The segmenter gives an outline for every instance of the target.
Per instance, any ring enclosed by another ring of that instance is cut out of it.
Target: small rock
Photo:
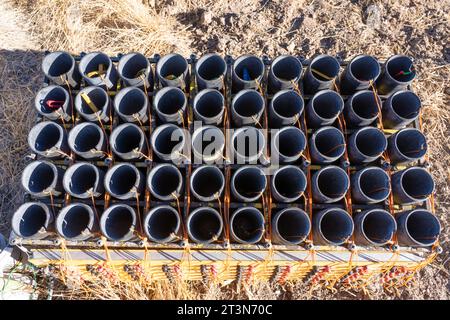
[[[225,17],[221,17],[220,19],[220,23],[223,25],[225,25],[226,22]]]
[[[210,24],[212,21],[213,15],[210,11],[206,11],[204,12],[203,12],[200,18],[200,23],[203,24]]]
[[[373,4],[369,6],[368,6],[365,11],[365,20],[366,25],[372,28],[376,29],[380,28],[381,24],[381,11],[380,9],[377,5]]]
[[[292,42],[287,46],[287,50],[291,53],[294,51],[296,46],[294,42]]]

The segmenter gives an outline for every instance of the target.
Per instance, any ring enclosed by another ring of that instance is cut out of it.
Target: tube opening
[[[241,209],[237,210],[234,214],[231,221],[231,229],[235,239],[238,242],[251,244],[259,242],[264,232],[264,218],[262,214],[258,209],[251,207]]]
[[[172,79],[172,77],[178,78],[184,74],[187,71],[188,67],[187,61],[179,54],[174,54],[172,55],[163,57],[160,61],[159,70],[159,74],[162,78],[170,80]]]
[[[91,53],[83,57],[80,62],[80,70],[86,77],[90,78],[94,78],[99,77],[98,71],[100,70],[100,66],[103,65],[103,70],[109,69],[111,65],[111,60],[107,55],[97,52],[99,53]],[[93,72],[93,75],[88,75]]]
[[[120,131],[117,135],[114,140],[114,149],[119,153],[127,153],[131,152],[137,148],[140,150],[142,147],[145,138],[141,130],[137,127],[129,125],[120,130]]]
[[[136,88],[132,88],[126,91],[123,95],[117,97],[118,101],[118,106],[117,110],[122,114],[127,116],[131,116],[135,114],[140,112],[145,106],[146,102],[146,97],[144,93],[140,89]]]
[[[345,151],[345,140],[342,134],[338,129],[332,128],[328,128],[318,132],[315,138],[315,144],[319,152],[327,157],[333,158],[336,157],[340,157]]]
[[[178,195],[181,188],[182,182],[182,178],[181,174],[177,168],[172,165],[161,165],[154,168],[150,175],[150,189],[154,195],[157,195],[162,198],[166,198],[170,197],[173,198],[173,194]]]
[[[182,110],[186,103],[186,98],[182,90],[174,87],[168,87],[164,92],[160,95],[156,98],[156,108],[162,113],[167,115],[171,115],[175,114],[181,110]]]
[[[323,92],[320,92],[313,97],[312,105],[315,112],[318,116],[324,119],[333,119],[337,117],[343,108],[343,101],[341,97],[336,92],[332,91],[327,91]]]
[[[310,223],[309,217],[302,210],[294,208],[290,208],[284,210],[280,213],[275,226],[281,238],[288,242],[293,244],[297,244],[305,240],[309,233],[311,228]]]
[[[92,218],[92,211],[84,206],[78,205],[73,205],[66,211],[60,214],[64,215],[60,230],[63,237],[69,239],[78,237],[82,235],[83,231],[88,228]]]
[[[396,229],[396,224],[395,220],[391,214],[383,210],[373,210],[368,213],[363,220],[362,229],[365,236],[368,240],[376,244],[381,245],[386,243],[390,241]]]
[[[405,83],[409,82],[413,80],[416,74],[412,61],[409,57],[405,56],[395,56],[390,58],[387,62],[386,70],[392,78],[399,82],[403,82]]]
[[[326,212],[323,216],[320,222],[320,230],[323,236],[326,240],[332,244],[337,245],[343,244],[353,233],[353,222],[351,217],[345,211],[341,210],[333,210],[333,209]]]
[[[90,165],[83,164],[77,167],[72,173],[69,184],[70,191],[74,194],[81,195],[87,192],[92,189],[95,190],[96,184],[98,180],[98,173],[96,168]]]
[[[251,127],[247,127],[240,131],[236,131],[233,140],[233,147],[235,152],[240,156],[246,159],[259,158],[259,156],[263,150],[265,145],[264,135],[258,129]]]
[[[247,199],[251,199],[259,197],[264,191],[267,183],[267,179],[262,170],[256,167],[244,167],[236,172],[231,182],[235,189],[238,194],[242,197]]]
[[[288,166],[286,167],[282,167],[276,171],[273,177],[274,181],[274,187],[276,192],[282,196],[291,199],[297,198],[301,196],[306,188],[306,178],[302,171],[296,167],[292,166]]]
[[[135,221],[135,213],[133,209],[126,206],[120,205],[116,205],[115,207],[111,207],[109,211],[108,211],[103,214],[107,214],[104,224],[104,232],[106,237],[114,241],[119,241],[125,238],[131,231],[134,227]]]
[[[149,237],[154,241],[163,243],[171,241],[178,232],[180,224],[180,219],[177,212],[172,208],[168,206],[162,206],[154,209],[150,212],[150,216],[146,222],[146,230]]]
[[[133,187],[137,184],[139,177],[134,167],[130,165],[122,165],[112,169],[113,171],[110,176],[108,184],[109,184],[109,188],[114,195],[120,195],[118,196],[124,195],[131,191]]]
[[[247,117],[258,116],[263,111],[264,107],[264,100],[258,92],[254,90],[249,90],[239,96],[233,103],[233,107],[237,114],[243,117]]]
[[[315,78],[320,81],[329,81],[334,78],[339,74],[340,66],[338,61],[334,57],[326,55],[322,55],[312,60],[311,67],[311,72],[314,77]]]
[[[149,63],[146,57],[141,54],[136,53],[132,53],[125,56],[126,60],[122,63],[119,62],[119,73],[124,77],[130,79],[134,79],[139,78],[148,67]]]
[[[403,174],[401,178],[401,183],[402,187],[407,194],[411,197],[415,199],[425,199],[433,193],[434,189],[434,182],[432,176],[424,169],[418,168],[414,168],[407,169]]]
[[[85,125],[77,132],[75,137],[74,144],[75,149],[79,152],[87,152],[91,150],[96,148],[100,142],[102,137],[102,133],[100,128],[94,125]]]
[[[181,129],[175,126],[167,126],[158,132],[160,133],[156,135],[154,141],[154,148],[162,154],[166,155],[170,155],[176,148],[180,143],[184,143],[184,136],[181,132],[180,133]]]
[[[99,87],[89,87],[83,90],[82,90],[89,98],[96,107],[97,109],[101,110],[106,105],[108,97],[106,91]],[[82,98],[78,101],[80,101],[81,105],[80,111],[85,114],[94,114],[95,112],[83,98]]]
[[[279,152],[282,156],[289,157],[297,156],[303,152],[306,146],[306,140],[305,136],[301,130],[295,127],[288,127],[285,129],[280,130],[276,140],[276,146],[278,145]]]
[[[225,138],[223,132],[219,128],[210,126],[212,127],[202,127],[198,133],[194,133],[193,138],[193,147],[196,152],[204,157],[214,157],[217,153],[221,153],[224,147],[225,142]]]
[[[14,231],[18,233],[18,235],[25,238],[29,238],[34,236],[38,234],[41,229],[46,227],[48,216],[48,212],[40,205],[33,203],[33,204],[22,206],[16,212],[17,218],[13,219],[13,223]]]
[[[411,212],[407,219],[406,227],[409,234],[414,240],[422,245],[427,246],[434,244],[438,238],[440,233],[440,224],[437,218],[431,213],[427,211],[423,210],[416,210]]]
[[[390,190],[390,185],[389,176],[381,169],[370,168],[366,170],[361,174],[359,183],[362,192],[368,197],[377,201],[381,201],[387,198],[389,194]]]
[[[242,80],[247,81],[251,81],[257,79],[262,76],[264,71],[264,67],[263,63],[260,59],[255,56],[245,56],[237,59],[234,65],[234,71],[238,77]]]
[[[44,73],[52,77],[58,77],[67,73],[72,69],[74,65],[74,61],[71,55],[65,52],[54,52],[45,56],[42,63]]]
[[[381,106],[381,99],[377,96],[375,101],[374,93],[370,91],[363,91],[363,92],[356,94],[353,98],[351,102],[351,106],[356,115],[364,119],[372,119],[376,118],[379,112],[377,100]]]
[[[197,74],[205,80],[215,80],[219,78],[226,73],[226,64],[224,60],[220,56],[213,54],[214,55],[209,55],[202,58],[197,62]]]
[[[216,198],[221,195],[225,183],[223,174],[217,167],[211,166],[205,166],[197,169],[191,179],[192,179],[191,186],[195,194],[201,197],[206,198]]]
[[[421,106],[421,102],[418,96],[414,93],[410,91],[402,91],[393,95],[392,100],[392,107],[395,113],[401,117],[405,119],[415,119],[419,114]]]
[[[294,91],[288,90],[274,97],[272,103],[273,108],[276,113],[282,117],[286,118],[290,118],[301,114],[303,110],[304,106],[304,102],[301,96]]]
[[[359,56],[350,62],[350,70],[353,75],[357,80],[366,82],[377,78],[380,72],[380,67],[378,62],[375,58],[371,56],[367,56],[363,55],[364,56]]]
[[[427,145],[425,136],[418,130],[414,129],[410,130],[403,130],[398,132],[396,136],[396,144],[399,151],[404,155],[409,158],[418,159],[424,156],[427,150]]]
[[[23,177],[24,181],[24,185],[27,186],[29,191],[33,193],[40,193],[44,191],[55,183],[57,173],[54,167],[48,163],[41,162],[36,165],[33,163],[25,168]]]
[[[363,154],[369,157],[374,157],[379,155],[383,153],[387,146],[387,141],[385,137],[383,132],[376,128],[371,128],[369,127],[362,130],[358,131],[355,143],[358,150]]]
[[[345,171],[337,167],[325,168],[320,171],[318,175],[317,185],[321,193],[328,197],[332,199],[339,199],[343,197],[347,191],[349,186],[349,179]]]
[[[61,87],[57,86],[53,86],[49,91],[47,87],[38,92],[36,99],[37,102],[39,103],[40,111],[46,114],[49,114],[54,112],[59,109],[52,108],[49,108],[46,102],[51,100],[58,101],[62,101],[64,105],[65,104],[68,103],[69,97],[67,92]]]
[[[219,91],[209,91],[202,94],[200,93],[196,96],[202,95],[194,102],[194,107],[200,116],[207,118],[212,118],[217,116],[223,111],[224,105],[224,98]]]
[[[292,56],[280,56],[274,60],[271,67],[273,73],[275,77],[283,81],[294,81],[300,78],[301,73],[302,69],[302,65],[298,59]]]
[[[215,241],[220,235],[222,231],[222,219],[219,213],[215,209],[209,208],[200,208],[192,212],[188,219],[188,229],[190,237],[196,242],[201,243],[207,243]]]
[[[62,129],[57,125],[49,122],[40,126],[40,130],[35,137],[34,142],[34,148],[40,152],[44,152],[56,146],[61,139],[62,133]]]

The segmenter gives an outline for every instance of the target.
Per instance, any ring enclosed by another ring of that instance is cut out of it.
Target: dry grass
[[[112,54],[131,51],[139,51],[148,55],[176,51],[185,54],[215,51],[236,56],[246,52],[271,56],[287,53],[309,56],[321,52],[336,54],[346,59],[363,52],[383,58],[395,53],[405,53],[415,58],[419,75],[414,87],[423,101],[424,130],[428,138],[433,173],[437,184],[436,210],[444,229],[441,239],[444,252],[434,265],[422,272],[414,287],[404,289],[399,296],[404,299],[448,299],[450,286],[448,272],[449,267],[450,161],[450,114],[449,93],[450,50],[448,50],[450,1],[434,0],[425,1],[407,0],[394,1],[368,0],[356,1],[340,0],[243,0],[234,2],[199,0],[157,0],[149,1],[127,0],[56,0],[15,0],[0,3],[0,212],[0,230],[8,230],[7,216],[20,204],[22,195],[18,183],[19,174],[24,165],[23,156],[27,154],[26,135],[34,116],[30,104],[41,80],[39,68],[42,51],[60,49],[74,52],[98,50]],[[195,298],[278,298],[301,299],[306,297],[299,282],[280,288],[262,284],[239,291],[234,287],[214,288],[205,293],[193,284],[182,294]],[[167,285],[145,296],[151,298],[180,298],[178,289]],[[356,298],[352,293],[333,295],[327,291],[314,292],[313,298]],[[371,295],[362,298],[394,298],[394,296],[374,288]],[[367,15],[367,8],[374,3],[377,7],[380,15]]]

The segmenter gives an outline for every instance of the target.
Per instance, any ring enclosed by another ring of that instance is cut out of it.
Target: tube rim
[[[255,55],[248,54],[244,54],[244,55],[239,56],[234,62],[232,66],[232,72],[238,79],[244,83],[250,84],[263,77],[265,68],[264,61],[263,63],[262,59]],[[239,63],[240,63],[246,59],[252,57],[253,59],[253,57],[257,59],[262,67],[262,72],[259,76],[252,80],[245,80],[240,77],[236,72],[235,70]]]
[[[230,232],[233,239],[235,241],[242,244],[255,244],[259,242],[260,242],[264,235],[265,225],[265,220],[264,216],[261,212],[260,210],[255,207],[251,206],[246,206],[238,209],[234,211],[230,219]],[[234,231],[233,224],[235,217],[242,212],[247,210],[255,212],[261,218],[263,222],[262,227],[263,225],[263,230],[261,230],[260,234],[257,240],[255,241],[245,241],[240,238],[236,235]]]
[[[139,87],[134,86],[130,86],[122,89],[118,91],[118,92],[114,98],[113,103],[114,109],[118,114],[120,117],[126,121],[129,121],[124,119],[128,118],[133,116],[131,115],[127,115],[121,112],[119,106],[119,100],[122,99],[127,94],[132,91],[138,92],[138,94],[142,96],[144,99],[144,104],[141,109],[142,110],[146,113],[148,106],[149,103],[148,98],[145,94]],[[141,111],[139,111],[135,113],[139,114]]]
[[[56,127],[59,132],[59,138],[57,142],[56,142],[54,146],[59,150],[63,141],[65,132],[64,131],[62,127],[58,124],[54,122],[50,121],[42,121],[44,122],[40,122],[32,127],[29,132],[28,137],[27,136],[28,143],[33,152],[42,155],[46,157],[52,157],[45,154],[52,148],[42,151],[38,151],[35,146],[37,136],[40,130],[41,132],[43,128],[47,126],[52,126]]]
[[[116,140],[120,133],[127,128],[132,128],[138,132],[140,133],[139,150],[141,152],[145,145],[145,138],[146,140],[145,134],[140,127],[133,123],[123,123],[116,127],[111,133],[109,140],[110,145],[113,152],[123,159],[131,159],[136,157],[131,157],[128,155],[132,154],[136,154],[132,151],[134,150],[127,152],[119,152],[116,147],[116,144],[112,142]],[[139,157],[136,158],[140,158],[140,155]]]
[[[180,217],[177,211],[172,207],[168,205],[161,205],[151,209],[145,216],[143,222],[144,227],[144,231],[148,238],[152,241],[158,243],[168,243],[172,242],[176,239],[175,235],[176,235],[180,232],[181,222]],[[176,216],[176,221],[177,219],[175,230],[173,236],[172,234],[167,237],[163,239],[157,239],[151,235],[149,231],[148,225],[150,218],[159,210],[161,210],[164,209],[168,210],[173,214]]]
[[[410,162],[418,160],[422,158],[423,158],[426,153],[426,151],[425,151],[424,155],[421,156],[417,158],[410,157],[406,156],[403,152],[402,153],[398,147],[397,142],[398,136],[404,132],[409,131],[413,131],[417,132],[422,136],[424,140],[425,150],[429,149],[428,148],[428,146],[425,135],[421,131],[421,130],[414,128],[410,128],[406,127],[406,128],[401,129],[395,133],[392,137],[393,142],[395,149],[406,161]]]
[[[172,164],[168,163],[162,163],[153,167],[149,173],[148,177],[147,178],[147,186],[152,195],[159,199],[163,201],[167,201],[174,200],[174,198],[172,195],[164,196],[158,195],[155,191],[153,187],[152,180],[156,172],[164,167],[170,167],[171,169],[175,169],[176,172],[179,179],[179,183],[176,190],[175,189],[175,194],[178,198],[181,194],[181,192],[183,185],[183,179],[180,171],[177,167]]]
[[[345,170],[338,166],[334,165],[330,165],[322,168],[317,171],[312,177],[312,182],[316,187],[316,188],[320,194],[321,198],[322,197],[327,199],[323,202],[326,203],[332,203],[337,202],[344,198],[350,187],[350,180]],[[347,179],[346,180],[346,185],[345,190],[341,196],[337,198],[332,198],[324,194],[322,190],[320,189],[319,184],[318,182],[321,174],[328,170],[336,170],[340,172],[341,174],[343,173]]]
[[[279,162],[286,163],[288,163],[293,162],[300,158],[306,148],[307,140],[306,142],[306,137],[302,130],[300,128],[293,126],[286,126],[277,131],[273,137],[273,148],[276,154],[280,155],[285,158],[287,159],[283,161],[282,162],[279,156]],[[302,139],[303,139],[303,143],[302,152],[299,153],[298,156],[288,156],[284,154],[282,154],[277,146],[277,138],[279,142],[279,137],[283,130],[284,131],[290,131],[292,130],[301,133]]]
[[[223,57],[216,53],[207,53],[198,59],[197,63],[195,65],[195,73],[197,77],[206,82],[211,81],[216,81],[214,80],[220,79],[220,77],[224,77],[226,73],[227,69],[227,64]],[[223,72],[219,78],[210,80],[208,80],[202,77],[199,73],[199,68],[201,64],[205,61],[211,57],[219,57],[223,62],[224,67],[225,67]]]
[[[373,56],[371,55],[361,54],[356,56],[349,62],[347,70],[348,70],[349,74],[353,79],[354,80],[360,83],[366,84],[370,82],[371,81],[373,82],[380,76],[381,72],[381,67],[377,59]],[[377,69],[377,75],[372,79],[367,81],[363,81],[357,78],[356,77],[353,73],[351,69],[351,64],[359,59],[364,58],[367,57],[375,61],[378,66]]]
[[[32,202],[27,202],[22,204],[14,213],[11,220],[11,227],[14,233],[18,236],[24,239],[29,239],[38,238],[40,239],[47,236],[49,225],[53,222],[53,218],[49,208],[43,203],[34,201]],[[34,234],[30,236],[24,236],[20,231],[20,222],[25,212],[31,207],[36,205],[40,207],[44,210],[46,217],[44,224],[45,231],[42,230],[42,228]]]
[[[100,79],[103,81],[100,83],[104,84],[104,80],[99,76],[93,77],[88,77],[83,70],[87,65],[85,67],[84,65],[86,62],[88,57],[93,57],[97,55],[101,56],[107,59],[108,61],[108,66],[106,70],[106,74],[110,73],[113,67],[113,64],[110,57],[104,53],[99,51],[93,51],[95,52],[90,52],[85,55],[81,58],[79,63],[78,66],[79,71],[82,77],[88,81],[94,79]]]
[[[439,220],[436,216],[436,215],[429,211],[424,209],[415,209],[413,210],[412,210],[407,213],[405,213],[406,215],[404,223],[404,229],[409,239],[416,245],[420,247],[426,247],[431,246],[438,241],[439,235],[436,238],[432,243],[426,243],[417,241],[410,233],[408,227],[407,228],[408,221],[411,215],[417,212],[425,212],[431,216],[432,216],[435,221],[439,227],[439,234],[442,230],[442,226]]]
[[[330,245],[334,246],[338,246],[344,244],[351,237],[354,232],[354,223],[352,218],[348,212],[340,208],[329,208],[321,211],[319,212],[322,213],[322,214],[318,220],[318,230],[321,237]],[[344,240],[340,242],[333,242],[326,237],[325,237],[323,233],[321,224],[324,217],[327,214],[332,211],[337,211],[345,215],[349,220],[351,222],[352,228],[350,235]]]
[[[310,145],[314,147],[315,151],[320,155],[320,157],[324,158],[327,163],[330,163],[335,161],[344,155],[346,148],[347,144],[346,144],[344,135],[343,135],[342,131],[332,126],[325,126],[320,128],[314,132],[310,139]],[[343,145],[342,151],[338,156],[334,157],[327,156],[321,152],[318,148],[316,144],[316,139],[319,133],[323,132],[328,130],[338,132],[339,132],[340,138],[342,139]]]
[[[316,56],[309,62],[308,69],[311,74],[315,80],[319,82],[321,84],[327,84],[334,80],[321,80],[317,78],[311,70],[311,65],[312,67],[313,63],[320,59],[325,58],[331,58],[333,61],[337,66],[338,71],[336,75],[332,78],[334,79],[339,76],[340,66],[340,65],[337,59],[333,56],[326,54],[320,54]]]
[[[58,169],[54,163],[44,160],[37,160],[28,164],[24,169],[21,175],[21,183],[23,188],[29,193],[35,196],[40,197],[46,197],[42,194],[49,192],[49,194],[57,196],[62,193],[56,190],[55,191],[58,181]],[[46,165],[50,167],[53,173],[53,179],[50,186],[40,192],[32,192],[25,181],[27,174],[29,179],[32,172],[41,164]],[[49,190],[51,191],[46,191]]]
[[[164,63],[165,63],[170,59],[174,57],[183,58],[185,67],[182,73],[178,77],[177,75],[177,79],[184,77],[184,75],[188,72],[189,66],[189,65],[186,59],[181,55],[177,53],[170,53],[161,57],[156,64],[156,73],[157,75],[160,80],[166,81],[169,79],[164,78],[161,74],[161,70]]]
[[[104,185],[106,190],[109,194],[115,198],[122,200],[126,200],[131,198],[130,197],[126,195],[119,195],[112,192],[110,186],[109,181],[110,181],[113,174],[121,167],[127,167],[133,170],[136,178],[133,187],[126,194],[131,193],[134,187],[138,193],[140,188],[141,182],[141,172],[137,169],[138,168],[130,163],[125,163],[127,162],[124,163],[120,163],[116,164],[107,170],[107,171],[104,177]]]
[[[232,148],[232,150],[236,158],[243,160],[245,162],[252,162],[256,161],[262,156],[264,151],[266,147],[266,142],[264,134],[258,129],[254,127],[250,126],[244,126],[235,130],[231,138]],[[246,130],[256,130],[258,137],[258,141],[262,141],[262,145],[260,149],[256,151],[258,152],[254,155],[247,157],[246,156],[241,154],[236,150],[234,146],[234,142],[238,135],[245,131]]]
[[[356,173],[355,174],[359,173],[358,177],[357,178],[357,183],[359,186],[360,191],[363,195],[365,197],[370,201],[368,202],[380,202],[385,200],[389,197],[392,188],[389,182],[390,182],[389,175],[382,169],[380,167],[370,166],[371,167],[367,167],[360,170]],[[386,196],[383,199],[379,200],[373,198],[369,196],[362,190],[361,185],[361,177],[368,171],[377,171],[381,174],[382,174],[386,177],[389,184],[389,189]]]
[[[349,103],[350,109],[353,115],[354,116],[360,120],[361,122],[366,121],[373,121],[379,117],[379,114],[381,110],[378,110],[376,115],[374,117],[370,118],[364,118],[359,115],[354,109],[353,102],[354,98],[360,95],[364,95],[370,93],[373,97],[373,92],[369,90],[362,90],[354,93],[349,99]],[[377,101],[380,106],[382,105],[382,102],[379,96],[377,94],[376,97]]]
[[[403,85],[401,86],[407,85],[407,84],[412,82],[416,77],[417,73],[414,71],[414,78],[409,81],[404,82],[396,79],[390,74],[388,67],[389,63],[393,60],[397,58],[406,58],[410,60],[411,61],[411,65],[413,65],[413,60],[411,57],[401,54],[396,54],[391,56],[386,60],[385,65],[385,75],[392,81],[397,85]]]
[[[41,69],[44,74],[48,77],[54,78],[59,76],[51,76],[47,74],[49,73],[45,71],[44,67],[44,63],[50,56],[60,54],[64,55],[70,58],[72,62],[72,65],[69,71],[63,74],[65,74],[70,73],[74,71],[76,67],[76,63],[75,60],[71,54],[65,51],[60,50],[58,51],[51,52],[45,55],[41,64]]]
[[[110,99],[106,91],[102,88],[98,86],[88,86],[83,88],[79,91],[79,92],[75,97],[75,99],[74,104],[77,111],[82,117],[89,121],[93,121],[88,117],[92,115],[96,115],[100,116],[103,112],[104,114],[109,105],[110,101]],[[104,96],[106,101],[104,105],[99,108],[96,106],[99,110],[96,112],[91,113],[93,114],[88,114],[82,111],[82,107],[81,104],[82,100],[81,95],[83,93],[87,94],[93,91],[99,91]]]
[[[176,159],[172,159],[172,154],[175,152],[183,153],[181,151],[185,147],[186,143],[186,136],[184,130],[174,124],[170,123],[166,123],[157,127],[156,128],[153,132],[150,141],[151,139],[151,146],[153,151],[163,160],[174,160]],[[178,131],[181,132],[182,141],[178,142],[177,147],[172,150],[170,154],[166,154],[161,152],[155,147],[156,139],[160,133],[164,130],[169,127],[174,128],[174,131]]]
[[[99,126],[94,123],[90,122],[83,122],[74,126],[69,132],[68,136],[68,140],[69,148],[75,153],[83,157],[87,155],[92,152],[90,150],[86,151],[82,151],[76,150],[75,142],[76,138],[76,137],[80,132],[83,128],[90,127],[95,128],[99,134],[100,137],[98,142],[93,149],[97,151],[103,151],[103,146],[105,143],[105,138],[104,134],[102,130]],[[95,157],[97,156],[92,156]]]
[[[245,95],[254,95],[258,99],[262,106],[260,111],[257,112],[254,116],[259,119],[262,115],[264,113],[265,105],[265,101],[262,95],[257,91],[253,89],[243,89],[238,92],[233,98],[231,104],[231,108],[232,114],[236,114],[237,115],[245,121],[246,120],[253,120],[254,123],[254,121],[252,116],[248,117],[249,116],[244,116],[238,112],[237,112],[236,108],[236,104],[239,99]]]
[[[393,237],[397,230],[397,224],[396,220],[393,215],[386,211],[386,210],[375,208],[377,209],[372,209],[366,210],[360,213],[359,214],[363,215],[360,222],[357,225],[355,224],[360,231],[362,236],[371,246],[381,246],[385,245],[391,241]],[[394,225],[394,228],[390,239],[384,242],[380,243],[372,241],[366,234],[364,230],[364,223],[368,215],[372,214],[374,212],[381,212],[390,218]]]
[[[305,241],[310,233],[311,231],[311,221],[309,215],[303,210],[297,207],[289,207],[281,210],[274,215],[272,224],[272,228],[273,228],[275,232],[274,233],[282,240],[283,244],[288,245],[297,245]],[[294,211],[305,216],[307,218],[308,224],[308,228],[307,226],[308,231],[305,236],[305,237],[299,240],[294,241],[290,241],[284,238],[280,233],[278,227],[278,222],[282,215],[289,211]]]
[[[71,96],[70,98],[69,94],[65,88],[59,85],[54,85],[52,84],[45,87],[42,87],[37,93],[34,100],[34,106],[38,113],[45,117],[49,118],[49,115],[55,114],[55,112],[60,109],[57,109],[48,113],[43,112],[42,109],[41,102],[40,104],[41,99],[37,100],[45,90],[47,94],[53,90],[55,89],[60,90],[64,93],[65,99],[62,109],[63,109],[65,113],[67,113],[66,111],[68,107],[70,100]],[[59,116],[56,116],[58,117],[52,120],[54,120],[59,118]]]
[[[211,88],[206,88],[202,90],[201,90],[195,95],[192,106],[193,111],[196,117],[197,118],[201,119],[203,122],[205,118],[208,122],[208,124],[214,122],[216,123],[219,122],[214,119],[217,118],[221,118],[225,110],[225,100],[223,95],[219,90]],[[197,106],[197,105],[202,97],[213,92],[214,94],[219,95],[222,102],[222,107],[220,112],[216,115],[212,117],[208,117],[203,115],[198,111]]]
[[[196,198],[200,200],[200,201],[207,202],[212,201],[218,199],[222,195],[225,185],[225,178],[222,172],[217,166],[211,165],[202,165],[193,171],[191,175],[189,183],[190,185],[190,189]],[[217,192],[212,196],[208,197],[202,196],[198,194],[193,186],[193,183],[195,175],[199,173],[201,170],[205,170],[206,169],[212,169],[219,173],[220,173],[222,183],[219,191],[218,192],[218,196],[216,196]]]
[[[65,239],[71,241],[82,241],[92,237],[93,234],[83,235],[83,233],[87,228],[92,234],[95,222],[95,217],[94,212],[92,208],[86,204],[82,203],[71,203],[60,210],[56,219],[55,223],[55,227],[58,234]],[[81,234],[74,237],[66,237],[62,232],[62,226],[64,222],[63,219],[66,214],[73,208],[78,206],[87,210],[89,214],[89,221],[87,226],[81,233]]]
[[[225,146],[225,137],[222,131],[218,127],[211,125],[203,125],[195,130],[193,133],[191,141],[192,149],[195,156],[196,157],[203,160],[203,161],[207,163],[209,162],[213,162],[220,158],[223,154],[223,150]],[[213,155],[206,156],[201,153],[200,154],[194,145],[197,137],[206,130],[214,130],[221,133],[219,135],[223,140],[223,144],[220,149],[216,151]]]
[[[192,235],[190,224],[193,216],[197,214],[202,211],[206,211],[210,212],[218,218],[219,224],[219,229],[215,236],[220,237],[223,231],[223,219],[222,217],[216,209],[209,207],[199,207],[190,213],[186,220],[187,230],[189,237],[195,242],[201,244],[208,244],[217,241],[217,239],[212,238],[206,241],[200,241],[199,239]]]
[[[180,111],[184,112],[186,108],[187,104],[187,100],[185,95],[183,91],[180,89],[181,88],[168,86],[169,87],[164,87],[157,91],[154,98],[153,102],[155,110],[160,114],[165,116],[168,117],[177,115]],[[183,96],[184,101],[183,102],[183,106],[175,113],[170,114],[162,112],[159,107],[159,102],[164,94],[166,94],[171,91],[175,91]]]
[[[367,158],[366,160],[370,160],[368,162],[374,161],[376,159],[380,157],[387,148],[388,144],[387,139],[384,134],[381,130],[375,127],[371,127],[370,126],[366,127],[363,127],[359,129],[355,132],[352,135],[354,143],[354,147],[357,153]],[[364,131],[371,131],[381,133],[380,138],[382,134],[383,138],[384,136],[383,145],[383,151],[377,155],[375,156],[368,155],[364,153],[358,148],[357,139],[359,134]]]
[[[271,189],[274,194],[273,195],[275,199],[281,202],[286,203],[290,203],[295,201],[299,199],[304,193],[306,189],[307,184],[307,180],[306,176],[302,170],[297,166],[291,165],[285,165],[287,166],[282,166],[277,169],[273,174],[271,181]],[[290,170],[288,169],[292,169],[294,170],[301,175],[304,182],[305,187],[303,191],[297,196],[293,197],[287,197],[280,194],[275,185],[276,176],[281,172],[284,170]]]
[[[231,191],[236,198],[244,202],[253,202],[260,198],[267,187],[267,178],[264,172],[260,167],[256,166],[248,165],[244,165],[246,166],[242,166],[235,171],[231,178],[230,184],[231,186]],[[238,174],[242,171],[246,170],[249,169],[255,169],[259,170],[261,175],[263,176],[265,181],[263,190],[258,195],[251,198],[245,197],[240,194],[237,190],[235,186],[235,180]]]
[[[116,242],[124,242],[128,241],[132,239],[134,235],[134,231],[136,227],[137,216],[135,210],[130,206],[126,204],[121,203],[119,204],[115,204],[107,208],[103,213],[100,218],[100,222],[99,223],[101,232],[105,237],[111,241]],[[119,239],[115,239],[111,238],[109,234],[106,231],[106,222],[108,215],[115,209],[119,207],[122,207],[126,209],[131,215],[132,220],[130,229],[127,234],[123,237]]]
[[[395,115],[397,117],[403,121],[414,121],[418,116],[422,107],[422,102],[417,94],[410,90],[399,90],[390,95],[389,99],[390,103],[390,109]],[[419,103],[419,108],[418,115],[413,118],[405,118],[398,114],[393,106],[393,102],[396,96],[402,94],[407,94],[411,95],[415,97]]]
[[[128,82],[129,81],[136,80],[140,78],[131,78],[124,76],[122,71],[123,71],[124,64],[128,62],[133,56],[139,56],[145,58],[147,65],[145,69],[147,74],[151,71],[151,65],[147,58],[142,54],[138,52],[131,52],[122,56],[119,60],[117,66],[119,77]],[[145,81],[141,80],[145,85]]]
[[[94,185],[93,191],[95,196],[99,195],[97,191],[98,186],[100,183],[100,176],[98,167],[90,163],[85,161],[81,161],[73,164],[67,168],[63,176],[62,183],[64,189],[67,193],[76,198],[80,198],[85,199],[90,197],[90,195],[86,192],[82,194],[76,194],[72,192],[70,185],[69,176],[72,176],[75,171],[79,168],[83,166],[87,166],[91,168],[95,171],[96,179]]]
[[[420,202],[426,201],[429,196],[435,192],[435,188],[436,186],[433,178],[431,174],[424,168],[416,166],[415,166],[404,169],[400,172],[398,172],[400,175],[399,183],[399,187],[400,187],[402,192],[412,201],[415,203]],[[421,171],[428,175],[432,184],[432,189],[431,194],[425,197],[419,198],[414,197],[407,192],[403,186],[403,179],[405,175],[408,171]]]
[[[278,81],[282,83],[289,83],[290,85],[291,81],[292,81],[296,83],[297,82],[301,79],[303,72],[303,66],[301,62],[298,58],[293,55],[285,54],[283,54],[278,56],[273,60],[271,64],[270,71],[269,71],[274,78]],[[273,66],[278,62],[286,58],[295,59],[296,63],[299,67],[300,71],[298,76],[296,78],[289,80],[284,80],[276,76],[273,70]]]
[[[311,112],[318,118],[323,121],[327,121],[328,122],[332,120],[335,121],[343,111],[344,107],[344,102],[341,96],[337,92],[330,89],[324,89],[326,90],[321,90],[314,94],[314,95],[310,101],[311,107],[309,110]],[[340,106],[338,114],[334,117],[332,118],[324,118],[319,115],[316,111],[314,105],[316,98],[320,96],[325,94],[329,94],[333,95],[338,98]]]
[[[289,117],[285,117],[279,114],[273,104],[276,99],[285,94],[293,94],[300,98],[301,103],[301,107],[299,113],[298,111],[298,116],[300,116],[304,111],[305,106],[304,105],[304,100],[302,96],[296,92],[290,89],[284,89],[286,90],[281,90],[274,94],[270,103],[270,105],[271,109],[276,116],[283,120],[290,120],[296,117],[297,116]]]

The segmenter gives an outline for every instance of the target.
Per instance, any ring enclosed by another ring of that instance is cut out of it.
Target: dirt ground
[[[414,86],[423,103],[424,130],[427,135],[433,173],[436,183],[436,212],[443,226],[441,244],[444,250],[435,263],[424,270],[416,280],[415,286],[403,289],[398,296],[374,289],[370,295],[357,296],[344,292],[333,294],[325,290],[306,297],[301,289],[301,284],[290,284],[282,288],[268,287],[262,284],[239,293],[227,288],[197,296],[204,298],[249,298],[294,299],[313,298],[340,299],[368,298],[391,299],[449,299],[450,292],[449,269],[450,134],[450,77],[450,0],[351,1],[345,0],[242,0],[236,1],[214,0],[152,0],[148,1],[130,0],[8,0],[0,2],[0,231],[6,235],[9,229],[9,216],[21,202],[23,194],[19,186],[20,173],[25,163],[24,158],[28,152],[26,137],[35,115],[31,102],[42,80],[40,62],[45,50],[66,50],[76,54],[82,51],[102,51],[111,54],[139,51],[149,56],[155,53],[179,52],[187,56],[191,53],[202,54],[210,51],[237,56],[244,53],[263,54],[273,57],[280,54],[298,54],[309,57],[317,53],[336,54],[346,60],[360,53],[366,53],[384,59],[397,52],[414,57],[418,73]],[[163,294],[159,298],[171,297]]]

